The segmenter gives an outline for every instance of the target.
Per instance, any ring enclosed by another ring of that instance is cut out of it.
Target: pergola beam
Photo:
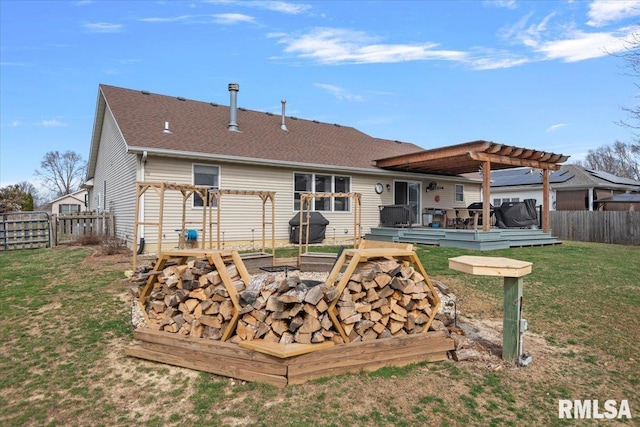
[[[469,155],[472,159],[481,162],[489,161],[492,163],[498,163],[504,165],[509,165],[513,167],[530,167],[540,169],[559,170],[561,166],[560,164],[537,160],[531,160],[527,158],[503,156],[481,152],[470,152]],[[532,153],[526,157],[534,155]]]

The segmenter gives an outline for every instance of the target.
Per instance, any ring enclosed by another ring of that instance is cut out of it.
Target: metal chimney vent
[[[285,108],[286,100],[281,100],[282,107],[281,122],[281,130],[286,131],[288,131],[288,128],[286,127],[285,120]]]
[[[227,86],[230,93],[230,121],[228,125],[228,130],[238,132],[239,128],[237,122],[237,94],[239,90],[239,84],[235,83],[231,83]]]

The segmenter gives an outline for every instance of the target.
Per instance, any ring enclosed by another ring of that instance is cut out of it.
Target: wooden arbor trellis
[[[154,226],[158,228],[157,241],[157,251],[159,255],[162,251],[162,232],[164,224],[164,214],[165,194],[167,190],[180,192],[182,196],[182,208],[181,227],[179,237],[179,247],[184,249],[187,225],[201,225],[203,238],[200,242],[201,249],[205,249],[205,242],[208,242],[208,249],[213,249],[213,228],[216,227],[216,249],[221,250],[220,232],[220,224],[222,200],[222,195],[258,196],[262,201],[262,252],[266,250],[266,226],[271,224],[271,250],[275,259],[275,192],[240,190],[213,190],[206,186],[202,186],[161,182],[136,182],[136,209],[133,237],[133,270],[137,267],[138,239],[138,231],[140,226]],[[154,190],[159,198],[158,221],[140,220],[141,197],[150,189]],[[202,205],[202,222],[186,221],[186,207],[188,199],[195,194],[208,202]],[[271,201],[271,217],[269,222],[266,212],[266,202]],[[214,207],[217,212],[214,223],[213,213]]]
[[[304,240],[305,252],[308,252],[309,243],[310,219],[311,202],[316,198],[349,198],[353,200],[354,234],[353,238],[354,242],[354,248],[357,248],[361,239],[361,223],[362,219],[361,204],[361,193],[326,193],[305,193],[301,194],[299,216],[299,244],[298,265],[301,264],[303,241],[303,229],[307,232]]]

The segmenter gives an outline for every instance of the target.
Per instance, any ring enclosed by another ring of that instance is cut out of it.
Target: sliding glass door
[[[418,224],[420,221],[420,206],[421,184],[420,182],[401,181],[394,181],[394,204],[399,205],[408,205],[412,213],[413,224]]]

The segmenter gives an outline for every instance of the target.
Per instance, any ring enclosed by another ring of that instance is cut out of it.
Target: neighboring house
[[[73,193],[60,197],[52,201],[50,205],[52,214],[67,214],[83,212],[88,210],[87,203],[88,192],[86,189],[82,189]]]
[[[377,168],[373,160],[423,151],[421,147],[413,144],[371,137],[352,127],[286,116],[284,100],[281,115],[237,108],[237,85],[230,83],[230,106],[103,85],[99,86],[97,105],[87,172],[90,210],[106,210],[116,214],[116,234],[132,245],[136,198],[136,182],[169,182],[179,184],[204,185],[219,189],[265,191],[275,191],[275,238],[280,242],[289,240],[289,220],[298,212],[301,192],[356,192],[362,195],[362,236],[379,223],[379,205],[412,204],[418,222],[423,210],[429,208],[464,207],[481,199],[481,183],[464,177],[393,171]],[[260,200],[230,196],[222,204],[220,225],[225,242],[249,242],[259,235],[262,223]],[[348,200],[317,199],[314,208],[328,218],[327,237],[354,236],[353,204]],[[163,242],[177,242],[182,212],[182,196],[168,193],[164,205]],[[159,207],[159,198],[153,190],[140,197],[139,222],[155,221]],[[202,222],[202,199],[191,196],[187,202],[186,217],[190,224]],[[146,248],[150,251],[157,239],[157,227],[141,225],[138,235],[145,239]]]
[[[629,205],[609,203],[605,206],[596,202],[596,200],[640,190],[640,181],[619,177],[608,173],[586,169],[580,166],[568,164],[550,174],[550,210],[596,210],[600,209],[613,210],[629,210]],[[491,203],[495,206],[499,206],[505,202],[515,202],[534,198],[539,206],[542,200],[542,178],[539,170],[528,168],[518,168],[491,172]]]
[[[640,211],[640,192],[636,192],[634,193],[630,193],[618,194],[600,199],[596,200],[599,206],[601,206],[603,210],[630,211]]]

